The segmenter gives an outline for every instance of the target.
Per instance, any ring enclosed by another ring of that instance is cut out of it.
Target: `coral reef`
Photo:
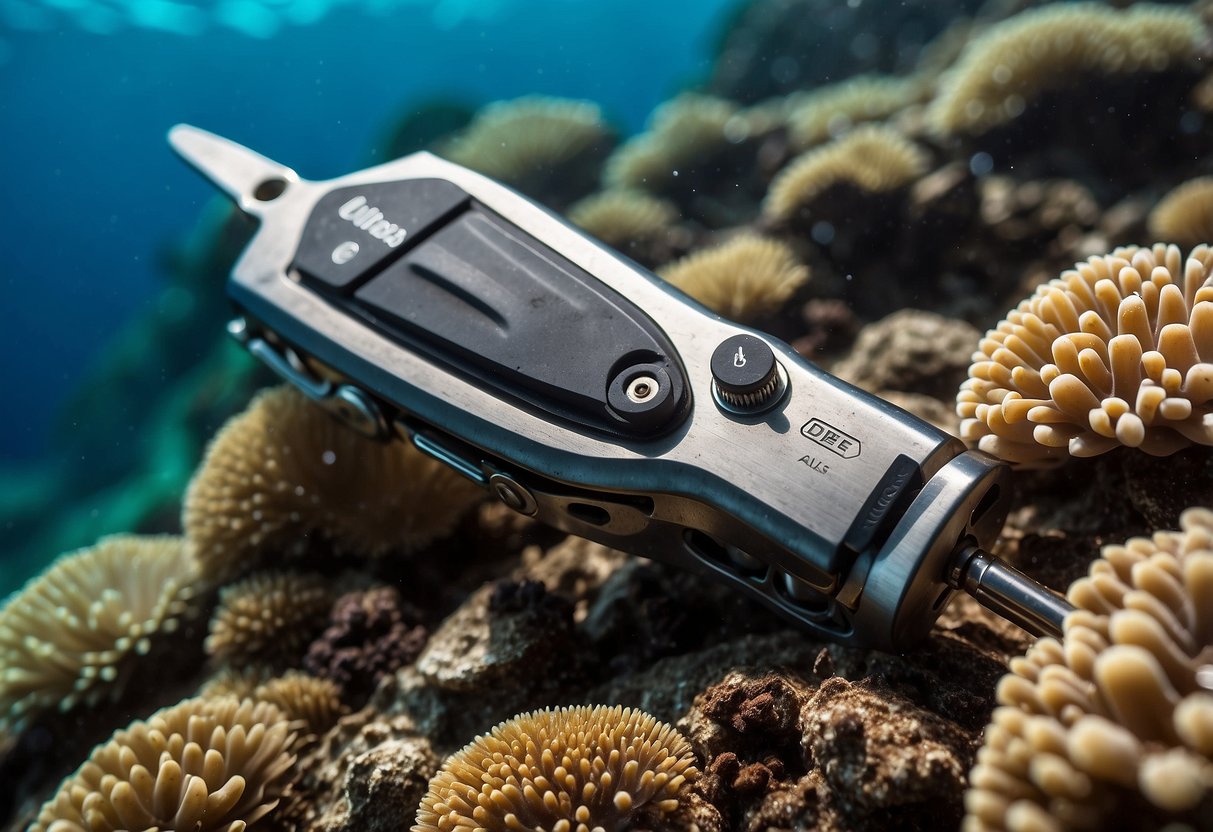
[[[19,731],[46,711],[64,711],[121,697],[139,658],[150,654],[155,638],[174,631],[189,612],[198,572],[191,550],[180,537],[142,537],[122,535],[106,538],[93,547],[64,555],[46,572],[7,600],[0,613],[0,732]]]
[[[1170,240],[1182,246],[1193,246],[1213,240],[1213,177],[1200,177],[1189,181],[1167,193],[1150,212],[1148,219],[1149,232],[1156,239]]]
[[[199,688],[198,697],[219,698],[232,697],[238,699],[252,698],[258,687],[274,678],[274,668],[263,664],[254,664],[244,667],[234,667],[230,665],[221,665]]]
[[[843,134],[854,126],[865,122],[882,120],[898,112],[921,97],[924,86],[917,79],[879,76],[858,76],[831,86],[819,88],[787,103],[789,135],[795,145],[801,148],[807,148]]]
[[[239,667],[260,664],[291,666],[299,661],[311,640],[320,630],[333,601],[333,594],[324,576],[280,571],[275,570],[257,573],[222,588],[219,603],[212,617],[205,645],[206,653],[216,661]]]
[[[231,699],[197,699],[185,701],[115,733],[111,740],[93,751],[87,762],[61,785],[56,796],[43,807],[30,832],[58,832],[161,828],[205,832],[240,832],[275,808],[295,758],[291,752],[296,730],[281,711],[271,705]]]
[[[331,680],[314,677],[300,671],[289,671],[281,676],[270,679],[256,687],[251,697],[255,701],[268,703],[278,708],[288,719],[300,721],[314,734],[322,734],[348,709],[341,703],[339,687]]]
[[[679,792],[698,775],[690,745],[672,727],[633,709],[583,706],[531,712],[499,725],[445,762],[420,806],[414,831],[465,828],[537,828],[568,832],[582,832],[635,824],[634,818],[653,808],[661,815],[677,808]]]
[[[1208,614],[1211,514],[1189,511],[1180,531],[1104,546],[1178,523],[1182,507],[1213,504],[1213,258],[1199,183],[1209,174],[1210,113],[1202,7],[980,0],[935,5],[821,0],[749,0],[731,19],[709,81],[673,97],[621,148],[594,103],[527,97],[471,111],[447,101],[415,107],[387,133],[392,154],[428,147],[530,194],[724,316],[756,324],[828,369],[984,449],[1026,462],[1009,479],[1010,516],[993,551],[1056,590],[1083,576],[1102,545],[1105,557],[1070,592],[1078,606],[1062,643],[1032,640],[967,597],[955,598],[922,646],[901,656],[817,642],[754,602],[704,577],[565,535],[514,512],[406,443],[365,441],[288,388],[263,392],[212,441],[180,507],[181,491],[208,435],[263,384],[236,347],[205,348],[227,309],[217,288],[249,229],[230,209],[210,209],[196,237],[165,259],[172,276],[153,325],[138,323],[74,403],[93,411],[108,446],[81,467],[86,443],[70,446],[68,462],[37,478],[0,470],[0,528],[16,529],[25,546],[106,527],[186,532],[178,574],[115,565],[114,586],[141,588],[114,620],[138,629],[65,662],[52,644],[72,605],[49,600],[12,626],[0,611],[0,701],[14,713],[0,734],[0,812],[12,830],[170,828],[386,832],[417,822],[420,828],[498,827],[497,809],[556,806],[569,826],[703,831],[920,829],[973,828],[1211,827]],[[678,728],[683,787],[643,802],[620,762],[578,818],[584,782],[569,753],[567,806],[538,746],[527,763],[525,739],[468,741],[501,722],[599,701],[614,731],[627,708]],[[113,729],[197,690],[199,695],[123,731],[83,760]],[[65,506],[54,533],[29,536],[42,506]],[[122,456],[139,460],[129,486],[105,491]],[[121,693],[118,704],[58,714],[59,701],[104,702]],[[562,825],[516,812],[515,821],[547,829]],[[87,577],[88,605],[110,584]],[[151,381],[164,373],[180,379],[162,395]],[[1185,243],[1177,246],[1127,247],[1151,238]],[[201,800],[226,813],[192,816]],[[152,415],[134,428],[135,403]],[[510,756],[529,768],[509,775]]]
[[[255,567],[266,554],[285,555],[302,552],[316,537],[337,550],[369,555],[415,549],[450,531],[462,513],[483,494],[480,489],[442,464],[402,442],[379,444],[348,429],[290,387],[279,387],[260,394],[243,414],[233,418],[214,439],[186,494],[183,523],[207,578],[220,582]]]
[[[1026,462],[1099,454],[1123,444],[1163,456],[1192,443],[1213,445],[1213,302],[1213,287],[1208,285],[1213,251],[1200,245],[1184,260],[1177,246],[1157,245],[1150,249],[1127,247],[1082,263],[1041,287],[984,338],[957,399],[964,438],[982,449],[1010,460]]]
[[[1114,74],[1157,72],[1196,56],[1204,28],[1198,16],[1186,10],[1143,3],[1121,11],[1096,3],[1069,3],[1023,13],[993,27],[970,42],[954,67],[948,72],[941,90],[930,107],[929,118],[933,129],[942,134],[983,132],[1022,113],[1033,97],[1049,87],[1072,83],[1076,74],[1095,72]]]
[[[668,259],[670,246],[668,239],[672,227],[679,219],[678,208],[668,201],[635,190],[611,189],[590,196],[572,205],[567,215],[571,221],[599,239],[640,262],[650,266]]]
[[[498,101],[484,107],[464,130],[439,147],[439,152],[450,160],[479,171],[509,184],[555,207],[561,207],[589,191],[594,183],[597,163],[604,159],[614,144],[613,132],[603,120],[599,107],[591,102],[530,96],[508,101]]]
[[[811,212],[818,199],[835,187],[849,186],[865,193],[879,194],[904,187],[927,170],[927,157],[923,151],[895,130],[879,126],[864,126],[827,145],[798,157],[784,168],[772,183],[763,204],[763,216],[774,223],[787,223]]]
[[[937,37],[983,5],[983,0],[960,0],[943,4],[912,3],[891,5],[882,3],[840,3],[829,0],[760,0],[739,5],[734,16],[726,20],[708,88],[715,94],[748,103],[819,86],[841,78],[848,78],[867,73],[909,70],[926,59]]]
[[[748,321],[776,310],[809,279],[809,269],[799,262],[790,248],[778,241],[745,233],[714,248],[706,249],[661,268],[658,273],[666,280],[712,310],[732,320]]]
[[[762,134],[774,126],[768,119],[750,117],[730,101],[695,93],[684,93],[658,107],[650,117],[647,131],[628,140],[609,157],[603,177],[609,188],[640,190],[675,201],[684,218],[694,219],[710,227],[726,227],[752,218],[756,199],[766,186],[762,173],[753,169]]]
[[[1204,678],[1213,646],[1213,510],[1193,508],[1182,515],[1180,532],[1164,532],[1105,547],[1086,578],[1073,584],[1067,598],[1079,609],[1066,619],[1063,640],[1042,639],[1017,661],[998,687],[999,700],[966,797],[967,829],[1041,829],[1160,828],[1173,824],[1204,830],[1213,816],[1213,697]]]
[[[738,111],[736,106],[724,100],[695,94],[685,94],[664,104],[653,113],[647,131],[627,141],[609,159],[604,178],[613,187],[639,189],[659,193],[690,166],[708,164],[714,156],[728,149],[731,143],[729,125]]]

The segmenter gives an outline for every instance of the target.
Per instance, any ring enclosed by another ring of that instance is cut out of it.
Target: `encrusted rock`
[[[436,630],[416,662],[417,670],[428,682],[441,689],[458,692],[487,691],[500,684],[524,688],[540,679],[550,680],[566,675],[574,663],[575,649],[569,642],[572,629],[571,606],[544,602],[545,591],[525,591],[488,585],[477,591]]]
[[[835,374],[870,391],[891,390],[919,393],[941,398],[950,398],[963,379],[982,333],[967,323],[929,312],[907,309],[893,314],[861,330],[851,354],[833,367]]]
[[[803,709],[802,721],[806,751],[830,787],[829,798],[844,815],[858,820],[879,817],[895,826],[943,827],[960,819],[959,798],[963,791],[971,737],[951,723],[887,690],[866,682],[852,683],[836,678],[825,681]]]
[[[310,673],[333,680],[351,700],[362,701],[370,694],[383,676],[416,659],[428,640],[428,630],[419,623],[420,613],[402,601],[398,592],[392,587],[381,586],[364,591],[351,592],[338,599],[329,614],[329,625],[308,649],[305,664]]]
[[[418,735],[410,718],[403,715],[390,715],[368,708],[356,714],[343,718],[325,738],[321,746],[299,764],[304,773],[294,793],[289,795],[275,817],[280,828],[311,832],[384,832],[406,828],[412,821],[429,780],[441,762],[426,738]]]

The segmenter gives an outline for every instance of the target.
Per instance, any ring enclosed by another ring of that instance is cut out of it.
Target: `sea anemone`
[[[777,310],[809,277],[809,268],[798,262],[791,250],[784,243],[747,233],[739,235],[716,247],[702,250],[657,270],[664,279],[722,316],[739,321],[747,321]]]
[[[799,156],[785,167],[772,182],[763,205],[763,214],[768,220],[779,223],[791,221],[801,213],[810,210],[815,200],[833,186],[850,185],[864,192],[877,193],[892,191],[907,185],[926,171],[928,161],[925,152],[892,128],[874,125],[865,125],[828,144]]]
[[[253,575],[221,589],[219,604],[212,617],[205,645],[207,654],[216,660],[236,666],[284,663],[288,665],[300,659],[313,637],[323,629],[334,595],[324,576],[267,570]]]
[[[733,135],[729,127],[743,124],[733,118],[739,113],[736,105],[722,99],[687,92],[663,104],[653,112],[647,132],[632,138],[614,152],[606,164],[605,180],[612,187],[660,192],[674,177],[678,177],[686,168],[700,166],[744,136]]]
[[[290,750],[296,736],[294,724],[275,706],[248,700],[199,698],[184,701],[114,733],[110,740],[94,749],[87,762],[61,784],[56,795],[44,805],[29,832],[93,832],[164,829],[197,832],[241,832],[274,809],[295,757]]]
[[[62,556],[44,573],[11,597],[0,610],[0,731],[20,730],[41,713],[118,699],[139,657],[148,654],[157,638],[175,631],[190,607],[198,567],[183,539],[169,536],[143,537],[121,535],[104,538],[95,546]]]
[[[698,775],[689,743],[674,728],[630,707],[584,706],[542,710],[519,715],[476,739],[445,762],[422,801],[413,831],[468,829],[538,829],[567,832],[628,828],[628,821],[647,809],[663,815],[677,808],[681,789]]]
[[[311,536],[325,540],[339,552],[376,555],[416,549],[451,531],[461,514],[484,494],[477,486],[405,442],[376,443],[343,426],[291,387],[279,387],[260,394],[243,413],[231,419],[214,439],[186,494],[183,523],[207,578],[219,583],[256,566],[266,554],[282,555],[305,549]]]
[[[1204,31],[1199,16],[1190,10],[1143,3],[1119,11],[1099,3],[1067,3],[1025,12],[991,27],[985,34],[972,40],[953,69],[945,75],[940,92],[929,109],[928,118],[934,130],[941,134],[977,134],[1017,117],[1040,92],[1073,83],[1077,74],[1097,72],[1112,75],[1162,71],[1194,56]]]
[[[1040,287],[982,340],[957,399],[963,438],[985,451],[1015,462],[1037,462],[1066,456],[1093,456],[1125,444],[1155,455],[1167,455],[1192,443],[1213,445],[1213,286],[1210,280],[1213,250],[1201,244],[1184,261],[1177,246],[1158,244],[1152,248],[1120,247],[1109,255],[1092,257]]]
[[[613,143],[613,132],[604,122],[599,107],[592,102],[533,96],[493,102],[482,109],[470,125],[450,141],[441,151],[446,158],[513,185],[523,186],[535,177],[561,171],[587,156],[604,157]]]
[[[311,676],[301,671],[289,671],[281,676],[270,679],[257,687],[251,697],[256,701],[269,703],[280,709],[289,719],[301,721],[314,734],[319,734],[329,729],[347,710],[340,700],[340,690],[334,681]]]
[[[1164,196],[1150,213],[1148,220],[1149,232],[1157,239],[1170,239],[1181,245],[1193,245],[1213,241],[1213,177],[1206,176],[1193,179],[1174,189]]]
[[[1208,676],[1213,658],[1213,510],[1193,507],[1180,516],[1181,532],[1162,532],[1104,548],[1088,576],[1072,585],[1067,598],[1079,609],[1066,618],[1062,640],[1042,639],[1017,660],[997,688],[1000,706],[994,714],[966,796],[966,830],[1035,830],[1186,827],[1206,825],[1213,809],[1213,690]]]

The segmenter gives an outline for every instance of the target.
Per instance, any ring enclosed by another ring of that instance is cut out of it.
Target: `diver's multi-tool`
[[[645,270],[532,201],[483,175],[423,152],[322,183],[302,180],[293,171],[219,136],[183,124],[170,131],[172,147],[261,223],[227,283],[238,314],[228,329],[255,357],[356,431],[387,441],[405,441],[477,483],[518,513],[624,551],[716,575],[826,639],[898,650],[923,637],[957,588],[1035,633],[1056,633],[1069,607],[1064,600],[984,551],[1002,528],[1008,496],[1005,466],[908,413],[827,374],[764,333],[722,319]]]

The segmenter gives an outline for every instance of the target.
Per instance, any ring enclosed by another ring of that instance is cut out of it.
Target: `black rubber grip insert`
[[[318,201],[308,220],[293,264],[306,284],[323,291],[346,293],[404,253],[429,231],[468,203],[469,196],[453,183],[438,179],[417,179],[378,183],[342,188],[331,192]]]
[[[578,422],[615,433],[646,435],[669,429],[684,412],[685,384],[672,347],[648,317],[610,288],[551,249],[495,215],[473,207],[438,230],[356,291],[353,299],[372,318],[434,358],[465,371],[486,385]],[[614,382],[616,396],[632,396],[612,403],[609,394]]]
[[[913,459],[905,455],[899,455],[890,465],[885,474],[871,492],[849,529],[844,539],[844,545],[857,552],[882,544],[922,487],[924,482],[921,470]]]

